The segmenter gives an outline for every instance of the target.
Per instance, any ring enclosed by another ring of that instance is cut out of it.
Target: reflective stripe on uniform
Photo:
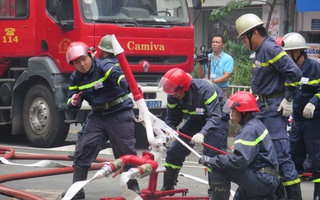
[[[205,105],[207,105],[211,103],[216,99],[218,95],[216,91],[209,99],[204,102]],[[195,115],[198,113],[195,111],[189,111],[185,109],[182,109],[182,111],[184,114]],[[204,110],[205,112],[205,109]]]
[[[247,141],[240,139],[239,139],[235,141],[234,140],[234,144],[240,143],[241,144],[247,146],[255,146],[265,138],[268,133],[268,131],[266,128],[263,133],[254,141]]]
[[[291,181],[283,182],[283,186],[289,186],[294,185],[301,182],[300,178],[298,178],[296,179]]]
[[[183,167],[181,166],[174,165],[166,162],[164,162],[164,166],[167,167],[169,167],[173,169],[180,169]]]
[[[260,67],[267,67],[271,64],[275,63],[277,61],[282,57],[285,55],[287,55],[287,53],[283,51],[281,52],[276,56],[272,59],[267,61],[267,62],[260,63]],[[252,68],[256,68],[256,65],[254,64],[252,64]]]
[[[88,89],[94,87],[95,84],[100,82],[104,82],[109,76],[113,67],[111,67],[105,74],[103,77],[93,82],[80,86],[69,86],[69,90],[74,90],[78,89],[79,90],[83,90]]]

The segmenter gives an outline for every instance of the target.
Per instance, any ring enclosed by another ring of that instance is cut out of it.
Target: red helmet
[[[87,55],[88,55],[89,51],[89,46],[82,42],[78,41],[76,42],[72,42],[69,46],[66,53],[66,59],[69,64],[73,64],[71,62],[82,56]]]
[[[250,92],[240,91],[241,92],[237,92],[230,96],[226,103],[225,104],[224,110],[226,113],[226,110],[234,108],[238,111],[241,112],[258,112],[260,111],[258,107],[257,102],[254,96]]]
[[[189,88],[192,80],[191,75],[187,73],[181,69],[177,68],[173,68],[167,72],[161,80],[159,84],[159,87],[163,87],[163,91],[166,93],[171,95],[178,91],[186,92]]]
[[[278,37],[275,41],[278,45],[278,46],[282,47],[283,45],[282,44],[283,40],[283,36]]]

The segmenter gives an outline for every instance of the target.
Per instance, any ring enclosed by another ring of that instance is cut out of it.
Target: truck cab
[[[192,73],[193,64],[194,30],[188,11],[186,0],[67,0],[0,0],[0,30],[2,41],[0,52],[0,133],[8,132],[13,135],[26,134],[32,146],[49,147],[60,145],[66,139],[71,123],[83,123],[90,108],[85,106],[78,112],[71,112],[66,106],[69,75],[75,70],[73,66],[68,64],[65,56],[67,48],[71,42],[81,41],[97,49],[97,59],[101,54],[97,47],[102,37],[108,34],[114,34],[122,47],[134,76],[144,92],[144,98],[151,112],[163,119],[165,115],[166,103],[166,96],[158,87],[158,83],[165,72],[172,68],[178,67]]]

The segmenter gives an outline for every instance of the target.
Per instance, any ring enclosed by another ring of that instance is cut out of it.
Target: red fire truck
[[[193,70],[194,29],[188,13],[187,1],[183,0],[0,0],[0,31],[2,41],[0,51],[0,134],[9,133],[13,135],[25,134],[32,145],[40,147],[50,147],[58,145],[65,141],[71,123],[82,123],[89,110],[83,109],[77,112],[72,112],[67,108],[66,103],[69,76],[75,69],[66,62],[65,53],[70,43],[74,41],[82,41],[95,48],[103,36],[107,34],[114,34],[124,49],[126,57],[137,81],[141,85],[144,92],[144,98],[151,112],[160,117],[164,115],[166,104],[166,97],[157,87],[160,78],[166,71],[174,67],[182,68],[188,72]]]

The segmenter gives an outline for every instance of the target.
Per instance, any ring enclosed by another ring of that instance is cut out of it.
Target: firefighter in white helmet
[[[72,42],[68,48],[66,54],[66,59],[68,63],[74,66],[76,70],[71,75],[69,81],[69,88],[67,105],[72,110],[77,110],[81,107],[83,100],[86,100],[93,110],[88,114],[85,125],[81,131],[81,135],[76,146],[74,164],[73,182],[86,180],[88,171],[92,162],[95,160],[106,141],[110,140],[115,159],[127,154],[137,155],[135,147],[134,128],[134,122],[133,103],[131,99],[128,95],[130,93],[129,88],[122,71],[120,67],[116,65],[114,61],[107,59],[100,60],[92,57],[88,46],[82,42]],[[134,178],[127,183],[129,189],[133,190],[137,193],[141,193],[137,181]],[[72,199],[85,199],[85,194],[82,188]],[[124,170],[127,170],[133,166],[126,165]]]
[[[319,107],[320,99],[320,63],[315,60],[308,58],[306,51],[309,47],[306,45],[306,41],[301,34],[293,32],[287,34],[283,37],[282,46],[283,48],[302,71],[303,75],[299,85],[297,87],[293,100],[293,122],[290,135],[291,153],[292,159],[294,162],[297,170],[299,174],[303,172],[303,164],[307,154],[312,162],[312,174],[311,181],[315,183],[314,188],[314,199],[320,199],[320,156],[319,152],[320,140],[320,136],[319,132],[320,128],[320,105]]]
[[[265,124],[273,140],[278,157],[279,167],[279,173],[284,184],[279,184],[277,195],[280,199],[284,198],[283,186],[285,186],[288,199],[301,199],[300,179],[299,178],[290,154],[290,142],[286,131],[287,123],[287,118],[292,112],[292,102],[295,86],[299,84],[302,74],[298,67],[286,53],[271,37],[267,35],[267,30],[263,27],[264,22],[255,14],[248,13],[241,16],[235,22],[238,33],[238,38],[241,38],[249,50],[255,51],[255,58],[252,69],[251,90],[259,97],[258,104],[261,111],[257,113],[257,117]]]

